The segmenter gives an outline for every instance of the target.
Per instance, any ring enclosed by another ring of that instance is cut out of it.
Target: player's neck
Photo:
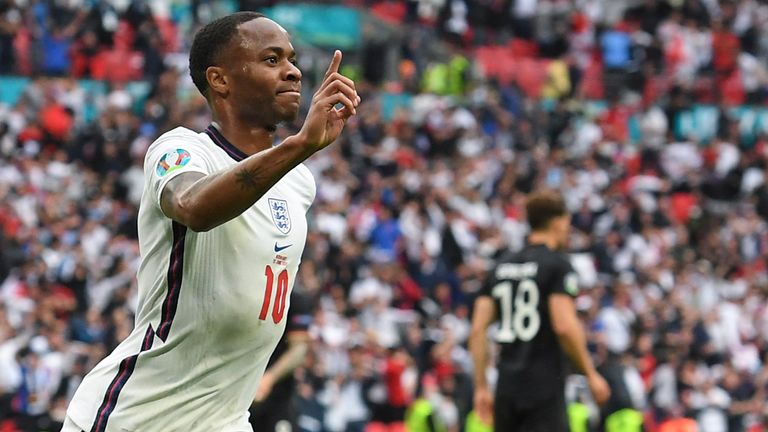
[[[543,245],[547,246],[551,250],[557,250],[559,245],[555,236],[549,233],[545,232],[532,232],[528,238],[528,243],[531,245]]]
[[[230,143],[249,156],[272,147],[275,132],[272,128],[245,126],[238,122],[225,119],[215,119],[212,123],[216,128]]]

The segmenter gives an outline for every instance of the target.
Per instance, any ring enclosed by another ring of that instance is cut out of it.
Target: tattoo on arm
[[[258,170],[257,168],[251,169],[243,168],[236,173],[236,181],[240,186],[243,190],[253,189],[257,189],[259,186],[259,182],[260,178]]]

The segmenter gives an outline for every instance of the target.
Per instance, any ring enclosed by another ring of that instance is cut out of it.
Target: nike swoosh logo
[[[290,244],[285,246],[279,247],[277,243],[275,243],[274,250],[276,253],[288,248],[292,246],[292,244]]]

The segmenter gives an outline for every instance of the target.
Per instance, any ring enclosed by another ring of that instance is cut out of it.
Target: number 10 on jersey
[[[274,323],[278,324],[283,318],[286,306],[286,300],[289,282],[289,276],[286,268],[277,275],[277,287],[275,295],[275,303],[272,309],[271,317]],[[275,280],[275,275],[270,265],[267,265],[265,271],[266,281],[265,294],[261,310],[259,316],[259,320],[266,320],[269,310],[272,297],[272,293]]]
[[[536,282],[531,279],[524,279],[517,284],[513,305],[513,290],[514,286],[511,281],[503,281],[494,286],[492,290],[492,296],[499,300],[501,317],[501,323],[496,338],[499,343],[511,343],[517,340],[527,342],[534,338],[539,331],[541,322],[538,310],[539,292]]]

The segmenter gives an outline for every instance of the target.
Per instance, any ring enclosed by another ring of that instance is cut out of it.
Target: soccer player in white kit
[[[251,431],[247,414],[267,363],[284,330],[290,296],[305,243],[307,230],[306,214],[315,196],[315,182],[301,161],[335,141],[360,101],[353,82],[338,73],[342,53],[336,52],[299,133],[272,146],[277,123],[296,118],[299,109],[301,77],[289,36],[281,26],[257,13],[240,12],[210,23],[196,34],[190,53],[190,75],[211,106],[214,123],[200,134],[181,127],[164,134],[150,146],[145,159],[145,187],[139,211],[138,228],[142,263],[138,272],[139,302],[134,331],[86,376],[70,404],[63,431],[122,432],[208,432]]]

